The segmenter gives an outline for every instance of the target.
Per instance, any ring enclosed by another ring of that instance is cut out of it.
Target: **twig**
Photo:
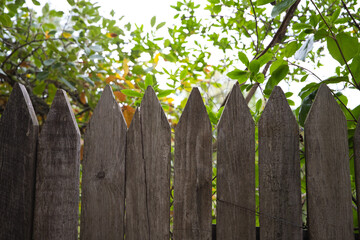
[[[357,84],[356,79],[353,74],[347,62],[339,44],[334,33],[331,28],[326,21],[319,9],[316,5],[313,0],[310,0],[314,6],[329,30],[338,48],[343,60],[344,61],[349,72],[352,77],[356,87],[357,88],[360,90],[360,86]]]
[[[348,14],[351,18],[356,27],[360,30],[360,27],[350,12],[345,3],[343,0],[341,0],[342,3],[344,8],[345,8]]]
[[[256,56],[259,52],[259,41],[258,28],[257,17],[256,13],[252,0],[250,0],[251,6],[252,6],[252,10],[254,14],[255,22],[256,35],[257,39],[257,44],[255,45],[256,51]]]

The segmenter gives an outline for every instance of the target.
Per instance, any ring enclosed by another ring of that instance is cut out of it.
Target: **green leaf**
[[[103,50],[103,48],[101,46],[97,45],[94,45],[90,46],[90,49],[94,51],[95,52],[102,52]]]
[[[309,111],[315,98],[317,91],[316,89],[315,91],[311,92],[308,96],[304,98],[303,102],[301,104],[299,114],[299,124],[303,127],[304,127],[305,121]]]
[[[32,0],[33,4],[37,6],[41,5],[39,4],[41,3],[36,0]]]
[[[352,72],[356,79],[355,79],[357,83],[360,83],[360,55],[356,55],[353,59],[351,64],[350,65],[351,72]]]
[[[285,78],[289,71],[289,66],[287,65],[283,65],[279,66],[276,70],[274,70],[271,76],[273,78],[277,81],[279,82],[281,80]]]
[[[272,2],[275,0],[258,0],[257,2],[257,6],[259,6],[267,4]]]
[[[303,87],[298,95],[299,96],[300,96],[303,101],[309,94],[313,92],[319,88],[319,84],[313,82],[308,84],[304,87]]]
[[[250,62],[249,66],[249,70],[253,73],[258,73],[258,72],[260,68],[260,64],[258,60],[256,59],[254,59],[254,60]]]
[[[48,77],[49,73],[48,71],[43,71],[45,72],[37,72],[36,74],[36,78],[41,81],[46,79]]]
[[[262,99],[259,99],[256,103],[256,111],[258,111],[259,112],[262,106]]]
[[[221,12],[222,6],[223,5],[215,5],[213,8],[213,10],[215,14],[219,14]]]
[[[43,62],[45,66],[49,66],[53,64],[56,60],[54,59],[48,59]]]
[[[189,70],[185,69],[183,70],[182,70],[180,74],[180,78],[181,80],[185,79],[188,73],[188,71]]]
[[[274,18],[293,5],[296,1],[297,0],[284,0],[274,6],[273,10],[272,8],[271,16]]]
[[[249,61],[245,53],[241,52],[238,52],[238,56],[240,61],[247,67],[249,66]]]
[[[158,24],[156,28],[156,30],[157,30],[163,27],[166,23],[167,22],[162,22]]]
[[[297,49],[297,45],[298,47],[297,41],[293,41],[288,44],[287,45],[284,50],[284,53],[285,57],[289,58],[290,57],[294,55]]]
[[[227,75],[229,78],[238,80],[239,84],[245,83],[248,78],[250,73],[249,72],[237,69],[233,70],[233,71],[228,73]]]
[[[148,72],[145,78],[145,90],[148,86],[152,86],[153,84],[153,76],[149,73]]]
[[[159,90],[159,93],[157,95],[158,98],[165,97],[175,92],[174,90]]]
[[[151,27],[155,27],[154,26],[156,22],[156,16],[153,16],[151,19]]]
[[[12,22],[10,16],[6,14],[2,13],[1,15],[0,13],[0,21],[3,26],[4,24],[4,27],[10,27],[12,26]]]
[[[321,82],[324,83],[329,84],[333,83],[348,82],[348,76],[333,76],[335,77],[331,77]]]
[[[345,58],[346,63],[350,60],[357,54],[359,46],[358,39],[354,37],[351,37],[349,34],[342,32],[335,36],[340,46],[342,52]],[[328,36],[327,41],[327,46],[328,50],[332,57],[336,60],[342,65],[346,64],[345,63],[340,52],[335,40]]]
[[[96,59],[104,59],[103,56],[102,56],[98,54],[93,54],[95,55],[92,55],[88,58],[93,60]]]
[[[288,98],[292,96],[294,94],[292,92],[288,92],[286,93],[285,94],[286,98]]]
[[[272,60],[273,56],[273,54],[268,52],[268,53],[265,54],[258,59],[260,64],[260,67],[264,65],[270,61]]]
[[[73,91],[77,90],[76,89],[73,85],[64,78],[60,76],[59,78],[62,83],[63,83]]]
[[[329,36],[329,33],[324,29],[319,29],[314,35],[314,37],[315,41],[316,41]]]
[[[68,3],[72,6],[76,5],[75,4],[75,1],[73,0],[67,0]]]
[[[144,95],[136,91],[128,89],[124,89],[120,91],[122,92],[122,93],[128,96],[133,97],[139,97],[140,97],[140,98]]]

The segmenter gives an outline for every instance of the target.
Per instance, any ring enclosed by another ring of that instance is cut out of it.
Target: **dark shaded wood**
[[[358,219],[360,219],[360,117],[357,123],[357,127],[355,131],[353,139],[354,151],[354,156],[355,174],[356,194],[357,199],[357,203]],[[359,239],[360,239],[360,238],[356,238]]]
[[[19,84],[15,84],[4,112],[0,120],[0,240],[30,240],[32,237],[32,228],[35,178],[36,152],[36,148],[38,133],[38,122],[29,96],[24,86]]]
[[[84,142],[84,156],[82,164],[82,187],[80,233],[80,238],[85,240],[98,239],[116,240],[123,239],[124,235],[124,220],[125,214],[124,210],[125,204],[125,157],[126,135],[127,127],[121,110],[114,97],[111,87],[107,85],[94,111],[86,130]]]
[[[126,239],[170,239],[170,182],[171,132],[169,123],[152,87],[148,87],[141,103],[140,111],[137,109],[128,132],[127,143],[126,170],[126,200],[127,204],[126,217]]]
[[[46,120],[39,137],[38,152],[38,158],[36,174],[36,186],[34,224],[34,239],[39,240],[58,240],[75,240],[78,236],[78,212],[79,208],[78,204],[79,196],[79,172],[80,134],[73,112],[64,90],[58,90],[54,99]]]
[[[187,103],[177,126],[175,134],[174,197],[174,240],[199,239],[211,239],[211,219],[212,157],[212,138],[211,125],[198,88],[194,88],[191,93]]]
[[[134,240],[141,239],[148,240],[150,239],[149,232],[149,219],[147,207],[146,189],[145,170],[145,162],[143,156],[143,143],[141,131],[141,127],[140,112],[137,108],[127,133],[126,162],[126,226],[125,231],[126,239]]]
[[[259,133],[259,194],[260,214],[259,218],[260,224],[260,239],[264,240],[269,239],[298,240],[302,240],[302,222],[301,187],[299,149],[299,130],[297,122],[280,87],[275,87],[273,91],[259,121],[258,131]]]
[[[248,107],[237,82],[233,87],[226,104],[218,125],[217,170],[217,239],[234,239],[235,236],[241,236],[242,239],[251,239],[255,240],[256,235],[255,220],[255,213],[256,209],[255,198],[255,135],[254,123]]]
[[[307,205],[308,223],[310,239],[353,239],[353,225],[352,206],[348,149],[347,128],[346,118],[326,85],[322,84],[319,89],[314,102],[311,108],[305,123],[306,176],[307,176]]]

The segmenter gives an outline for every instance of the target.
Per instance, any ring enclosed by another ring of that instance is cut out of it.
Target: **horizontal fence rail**
[[[305,153],[307,212],[307,229],[303,229],[302,214],[299,139],[299,126],[280,87],[275,87],[266,105],[258,124],[258,163],[259,209],[256,203],[255,124],[239,87],[236,83],[229,95],[217,128],[216,225],[212,225],[212,177],[213,164],[212,141],[213,136],[211,124],[199,90],[193,89],[175,131],[173,205],[170,200],[172,196],[171,175],[171,128],[153,89],[148,87],[128,129],[120,108],[114,97],[111,87],[106,86],[86,130],[84,138],[84,157],[80,167],[80,133],[66,93],[59,89],[40,133],[36,116],[26,89],[20,84],[16,84],[0,121],[0,240],[59,239],[63,240],[88,239],[174,239],[178,240],[187,239],[285,239],[359,239],[354,234],[348,144],[346,118],[326,85],[321,85],[305,123]],[[356,191],[360,192],[360,127],[356,128],[354,139],[354,150]],[[173,225],[170,229],[171,211],[173,207]],[[256,228],[256,215],[259,219],[260,228]],[[80,170],[82,166],[82,177],[80,183]],[[79,202],[82,206],[79,216]]]

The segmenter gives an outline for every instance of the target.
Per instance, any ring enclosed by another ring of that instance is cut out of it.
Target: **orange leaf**
[[[80,95],[80,100],[82,104],[86,104],[87,101],[86,97],[85,92],[82,92]]]
[[[114,75],[110,75],[110,76],[106,78],[106,82],[108,85],[111,81],[112,82],[116,80],[116,76]]]
[[[130,89],[134,89],[135,87],[131,82],[130,80],[125,80],[126,84],[128,85]]]
[[[49,33],[48,35],[49,31],[46,31],[45,34],[45,38],[47,39],[51,38],[50,37]]]
[[[126,95],[119,91],[114,91],[114,94],[117,100],[121,102],[124,102],[126,99]]]
[[[69,38],[73,35],[72,34],[67,32],[63,32],[62,35],[64,38]]]
[[[129,106],[123,106],[122,111],[123,109],[123,115],[127,124],[128,128],[130,125],[135,112],[135,109]]]

